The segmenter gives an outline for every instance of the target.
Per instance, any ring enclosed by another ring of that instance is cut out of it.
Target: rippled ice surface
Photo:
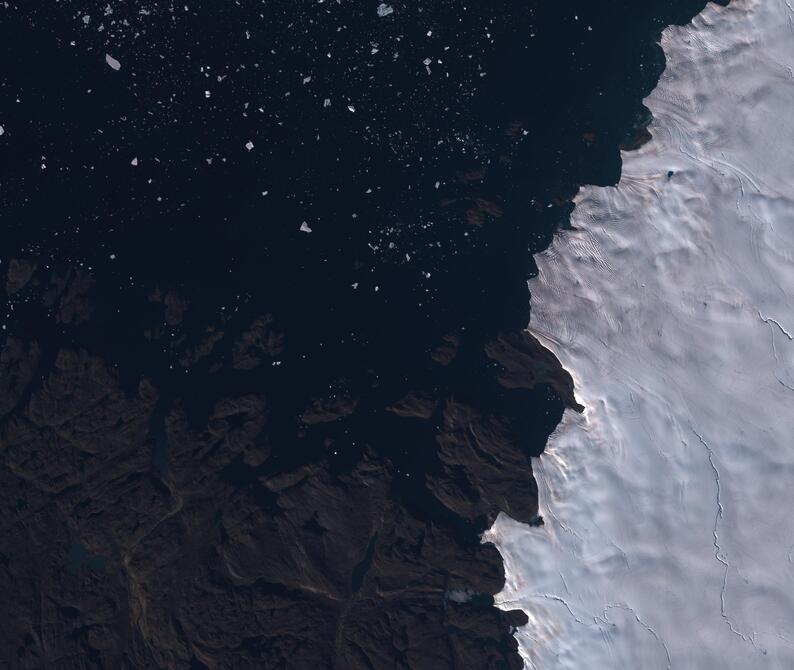
[[[504,554],[509,581],[499,598],[505,608],[524,608],[531,624],[517,632],[527,666],[547,669],[794,668],[794,185],[794,13],[786,0],[735,0],[728,9],[710,5],[690,26],[667,29],[662,42],[669,62],[658,87],[646,102],[654,113],[653,141],[624,156],[623,178],[617,188],[587,188],[580,194],[573,218],[576,231],[563,233],[538,261],[542,273],[532,283],[532,329],[573,373],[584,416],[568,412],[536,466],[545,526],[531,529],[502,516],[487,535]]]

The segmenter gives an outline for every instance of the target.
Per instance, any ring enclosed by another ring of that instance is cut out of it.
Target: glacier
[[[560,232],[549,249],[536,257],[540,274],[529,282],[533,302],[529,330],[551,349],[574,378],[577,398],[587,409],[580,415],[568,409],[534,468],[545,525],[531,528],[502,515],[483,538],[496,544],[505,560],[506,586],[496,599],[499,607],[525,610],[531,621],[516,632],[527,669],[794,668],[794,68],[794,10],[788,0],[735,0],[726,7],[711,4],[688,25],[666,28],[661,39],[668,65],[646,104],[653,113],[650,142],[623,156],[622,178],[616,187],[584,187],[577,196],[570,229]]]

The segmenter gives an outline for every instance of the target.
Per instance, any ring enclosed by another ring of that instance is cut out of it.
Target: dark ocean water
[[[2,204],[4,252],[9,258],[31,252],[53,264],[80,263],[96,276],[96,316],[90,327],[66,335],[117,362],[123,375],[148,376],[203,405],[241,384],[273,384],[284,402],[318,395],[334,384],[343,389],[370,386],[372,403],[415,386],[446,384],[485,403],[498,402],[491,366],[477,350],[446,380],[434,378],[423,353],[447,333],[463,331],[474,341],[526,326],[530,309],[525,280],[533,274],[532,254],[546,247],[555,229],[566,222],[569,196],[580,183],[610,184],[619,178],[619,148],[647,119],[641,103],[662,67],[662,53],[651,38],[667,23],[688,18],[703,3],[555,3],[555,7],[503,2],[483,10],[448,2],[429,7],[396,5],[393,14],[380,18],[371,3],[270,3],[191,10],[118,6],[106,15],[104,4],[70,3],[38,10],[9,7],[3,17],[4,78]],[[160,347],[140,337],[153,287],[175,288],[191,302],[184,330],[231,315],[230,330],[263,312],[273,314],[288,341],[280,366],[261,371],[259,380],[231,378],[201,384],[224,345],[188,373]],[[530,449],[537,454],[561,407],[542,393],[520,401],[537,424]],[[480,198],[496,204],[503,214],[476,225],[466,224],[466,214]],[[120,72],[107,66],[105,52],[122,62]],[[299,232],[305,220],[314,232]]]
[[[642,2],[501,2],[469,6],[461,2],[389,3],[394,11],[379,17],[376,2],[95,3],[13,4],[0,9],[0,126],[0,208],[3,264],[22,257],[36,261],[38,279],[9,299],[4,318],[6,332],[41,344],[43,378],[60,348],[81,348],[111,364],[128,391],[146,376],[159,391],[159,404],[151,419],[153,476],[168,481],[168,445],[162,422],[173,407],[184,407],[192,426],[201,428],[219,400],[254,393],[267,397],[270,458],[255,466],[238,459],[224,468],[223,482],[254,491],[267,510],[279,504],[260,489],[259,478],[321,461],[335,474],[349,473],[370,449],[388,465],[391,495],[417,518],[452,528],[462,546],[475,545],[492,514],[463,518],[440,502],[426,487],[425,475],[442,473],[434,442],[442,419],[407,420],[385,410],[411,390],[462,402],[506,420],[527,456],[539,454],[562,413],[563,403],[545,384],[530,390],[506,389],[496,381],[501,367],[485,354],[484,345],[501,333],[521,331],[529,321],[530,300],[525,281],[536,272],[532,258],[569,219],[571,197],[581,183],[615,184],[620,172],[619,146],[632,144],[649,118],[642,103],[664,66],[657,38],[668,23],[686,21],[704,6],[700,0]],[[46,298],[52,276],[80,271],[89,277],[90,319],[55,319]],[[259,315],[268,315],[284,345],[253,369],[233,365],[236,342]],[[331,396],[357,402],[353,414],[333,423],[309,424],[300,418],[314,400]],[[460,350],[451,366],[435,364],[429,353],[450,333],[460,338]],[[352,576],[357,592],[377,552],[373,538]],[[162,296],[170,293],[185,313],[164,323]],[[117,71],[106,62],[106,53],[122,65]]]

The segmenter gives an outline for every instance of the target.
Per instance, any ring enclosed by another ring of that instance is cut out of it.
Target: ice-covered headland
[[[668,67],[646,103],[653,113],[652,140],[637,151],[625,154],[622,180],[615,188],[586,188],[579,194],[571,231],[562,232],[537,260],[541,275],[530,283],[533,304],[530,329],[555,353],[574,378],[584,415],[567,412],[535,468],[545,526],[530,529],[502,515],[485,537],[497,544],[504,557],[508,583],[498,599],[505,609],[524,608],[531,620],[517,634],[528,669],[794,668],[794,11],[788,0],[734,0],[727,9],[712,4],[688,26],[668,28],[662,39]]]

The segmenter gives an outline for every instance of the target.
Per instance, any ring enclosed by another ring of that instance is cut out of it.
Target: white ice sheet
[[[543,669],[711,669],[794,668],[794,83],[794,11],[787,0],[734,0],[727,9],[711,4],[690,26],[669,28],[662,37],[668,63],[659,85],[646,102],[654,114],[651,142],[624,157],[623,177],[617,188],[584,188],[572,218],[576,231],[562,233],[538,260],[541,275],[530,283],[533,304],[530,328],[553,351],[575,378],[577,398],[588,408],[583,416],[568,412],[536,466],[545,526],[531,529],[502,515],[485,537],[497,544],[505,559],[508,581],[499,599],[504,608],[524,608],[532,620],[517,633],[527,667]]]

